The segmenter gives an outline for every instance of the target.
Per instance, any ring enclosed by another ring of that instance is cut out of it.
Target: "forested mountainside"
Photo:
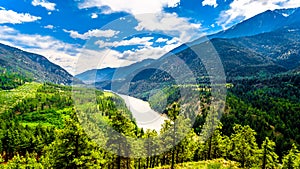
[[[242,37],[231,39],[213,39],[208,43],[201,43],[186,49],[178,53],[168,54],[157,60],[152,61],[147,65],[143,65],[136,68],[129,66],[120,69],[120,73],[130,69],[132,74],[127,74],[127,81],[134,79],[131,84],[134,89],[131,94],[138,93],[141,91],[151,89],[156,86],[160,86],[162,82],[171,83],[171,78],[161,78],[169,76],[167,74],[152,67],[158,67],[170,61],[173,57],[180,58],[192,71],[198,83],[206,83],[210,80],[207,78],[207,71],[201,61],[201,56],[198,57],[194,51],[212,47],[213,46],[219,56],[224,68],[225,74],[228,82],[237,79],[247,77],[267,76],[290,71],[298,68],[300,64],[299,59],[299,50],[300,44],[299,40],[300,34],[300,28],[298,24],[294,24],[287,27],[270,32],[247,37]],[[110,89],[111,82],[115,84],[122,83],[126,77],[112,79],[112,75],[116,70],[110,75],[108,79],[95,79],[101,73],[106,78],[105,71],[99,70],[98,71],[83,73],[78,78],[95,82],[97,87],[101,88]],[[177,62],[169,63],[176,66]],[[94,80],[88,78],[86,77],[94,78]]]
[[[36,81],[43,82],[50,82],[58,84],[71,84],[73,79],[72,75],[71,75],[65,70],[58,65],[54,64],[44,57],[40,55],[35,54],[26,52],[16,48],[1,44],[0,45],[0,71],[11,74],[17,74],[29,79]]]

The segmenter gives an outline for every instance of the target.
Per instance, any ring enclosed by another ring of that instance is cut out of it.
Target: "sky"
[[[192,41],[203,36],[221,31],[267,10],[300,7],[300,0],[0,0],[0,43],[15,47],[30,52],[40,54],[44,56],[54,63],[59,65],[72,74],[77,74],[89,69],[111,67],[117,67],[124,66],[147,59],[156,59],[171,50],[186,42]]]

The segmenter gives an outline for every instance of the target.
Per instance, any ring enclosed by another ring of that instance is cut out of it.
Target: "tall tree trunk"
[[[174,169],[175,161],[175,150],[176,152],[175,146],[176,142],[176,138],[175,133],[176,135],[176,129],[175,120],[174,120],[173,135],[173,143],[172,158],[171,169]]]
[[[209,138],[208,147],[209,145],[208,150],[208,156],[207,154],[208,160],[211,160],[211,154],[212,144],[211,146],[212,142],[212,136]]]

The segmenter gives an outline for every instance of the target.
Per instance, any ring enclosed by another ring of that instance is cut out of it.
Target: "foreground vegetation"
[[[257,89],[251,90],[251,82],[249,86],[234,86],[227,98],[226,112],[219,121],[217,112],[204,105],[192,129],[188,130],[186,126],[192,122],[184,115],[179,115],[180,108],[178,104],[170,104],[165,111],[170,120],[166,121],[160,132],[160,138],[156,131],[144,130],[138,128],[131,114],[127,109],[123,100],[113,94],[90,89],[80,88],[74,88],[52,84],[26,83],[13,89],[1,91],[0,146],[0,168],[133,168],[265,168],[300,168],[299,136],[297,116],[299,103],[293,98],[299,95],[290,97],[286,94],[279,99],[274,93],[271,98],[269,94],[275,87],[262,90]],[[147,141],[133,148],[133,143],[129,138],[148,138]],[[102,130],[107,124],[122,135],[115,135],[109,130]],[[209,90],[202,93],[204,99],[210,100]],[[86,101],[92,99],[89,97],[96,97],[94,105]],[[168,151],[157,154],[161,149],[168,147]],[[247,93],[243,97],[237,93],[240,91]],[[249,98],[257,96],[257,91],[261,97],[257,99]],[[272,104],[268,107],[259,107],[267,103]],[[113,149],[123,156],[119,156],[113,153]],[[129,158],[125,156],[138,156],[141,158]],[[74,94],[81,96],[74,100]],[[84,95],[90,92],[94,95]],[[296,88],[298,83],[291,86]],[[215,131],[213,123],[217,126]],[[179,143],[174,146],[174,142]]]

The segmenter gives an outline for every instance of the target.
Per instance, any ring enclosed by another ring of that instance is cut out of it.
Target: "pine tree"
[[[294,144],[293,144],[291,149],[287,155],[285,157],[284,155],[283,162],[283,169],[295,169],[300,167],[300,155],[299,150],[298,150],[296,145]]]
[[[256,132],[247,125],[248,126],[235,125],[233,128],[234,132],[231,136],[232,144],[232,149],[231,154],[234,160],[235,160],[241,163],[241,167],[246,168],[244,167],[248,168],[253,167],[257,165],[258,159],[257,160],[259,150],[255,138]]]
[[[179,104],[175,103],[171,105],[171,108],[168,108],[168,116],[173,123],[173,133],[172,138],[173,136],[172,141],[173,141],[172,143],[173,147],[172,150],[171,169],[174,169],[175,161],[175,153],[176,137],[176,121],[178,116],[180,112]]]
[[[80,124],[71,118],[70,119],[66,119],[65,124],[65,128],[57,131],[57,137],[53,143],[46,149],[46,154],[47,156],[43,158],[51,161],[45,161],[46,163],[50,163],[51,167],[58,168],[100,168],[105,162],[103,155],[103,151],[99,148],[95,142],[92,142],[81,127]]]
[[[222,140],[221,130],[222,128],[222,124],[220,123],[219,116],[218,112],[214,110],[211,110],[206,117],[206,119],[201,132],[200,137],[200,141],[205,144],[204,145],[203,148],[206,149],[201,151],[204,152],[205,152],[204,159],[211,160],[212,158],[216,158],[221,157],[222,153],[220,148]]]
[[[278,164],[278,156],[275,152],[275,142],[274,142],[267,137],[266,138],[262,144],[261,150],[262,168],[263,169],[272,168],[276,168]]]

